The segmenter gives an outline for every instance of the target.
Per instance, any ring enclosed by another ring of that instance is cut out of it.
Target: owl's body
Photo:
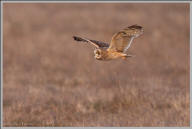
[[[116,59],[120,58],[125,59],[130,56],[124,53],[113,51],[112,51],[105,49],[97,49],[94,51],[95,57],[97,60],[105,60],[107,61],[108,60]]]
[[[77,41],[81,41],[90,43],[96,47],[95,51],[94,49],[95,59],[100,60],[109,60],[116,59],[120,58],[125,59],[128,57],[131,57],[131,55],[128,55],[125,53],[130,46],[134,38],[135,38],[143,34],[143,28],[140,26],[136,25],[132,25],[122,30],[115,34],[114,35],[112,38],[110,45],[106,43],[94,40],[88,40],[90,39],[81,38],[76,36],[72,37]]]

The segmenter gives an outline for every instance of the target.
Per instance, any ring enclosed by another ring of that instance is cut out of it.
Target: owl
[[[143,27],[137,25],[134,25],[127,27],[114,34],[112,37],[110,44],[99,41],[89,39],[76,36],[73,36],[73,38],[74,40],[88,43],[92,44],[95,47],[94,54],[95,59],[105,61],[116,59],[127,59],[128,57],[132,57],[132,55],[126,54],[126,52],[131,45],[132,42],[134,38],[138,37],[143,34],[144,30]]]

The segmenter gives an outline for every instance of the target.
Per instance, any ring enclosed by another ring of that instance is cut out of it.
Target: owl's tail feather
[[[122,56],[122,59],[127,59],[129,57],[135,57],[135,55],[128,55],[126,54]]]

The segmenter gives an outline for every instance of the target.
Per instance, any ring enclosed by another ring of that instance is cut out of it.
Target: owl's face
[[[101,50],[99,49],[95,49],[94,52],[95,56],[94,57],[99,60],[100,60],[102,56],[101,54]]]

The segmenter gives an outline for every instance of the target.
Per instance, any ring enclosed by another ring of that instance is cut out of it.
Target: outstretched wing
[[[133,26],[130,26],[120,31],[113,35],[110,45],[108,49],[109,50],[121,52],[126,52],[126,51],[130,46],[134,38],[135,38],[139,36],[143,33],[143,28],[141,26],[135,25],[131,25]]]
[[[88,39],[75,36],[73,36],[74,40],[79,41],[90,43],[96,47],[98,48],[103,47],[109,47],[109,44],[99,41],[94,40],[90,40]]]

